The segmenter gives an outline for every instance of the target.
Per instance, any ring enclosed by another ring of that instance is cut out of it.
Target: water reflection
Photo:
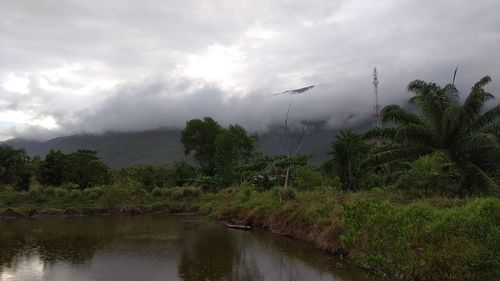
[[[179,264],[179,275],[182,279],[187,281],[204,280],[230,280],[232,272],[233,259],[234,259],[236,251],[234,244],[233,237],[227,237],[220,232],[208,231],[203,231],[202,236],[196,239],[191,247],[188,248],[183,251]]]
[[[144,216],[131,218],[103,217],[62,219],[58,218],[30,220],[0,221],[0,280],[24,281],[39,280],[108,280],[112,281],[141,280],[182,280],[186,281],[203,280],[261,281],[296,280],[365,280],[362,272],[354,268],[334,268],[335,262],[327,258],[309,245],[292,240],[275,237],[263,232],[246,232],[226,229],[208,220],[193,218],[154,216]]]

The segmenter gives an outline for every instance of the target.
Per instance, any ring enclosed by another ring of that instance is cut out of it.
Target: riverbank
[[[312,192],[304,193],[294,193],[281,197],[271,191],[265,192],[256,192],[249,189],[241,188],[237,190],[227,190],[212,196],[201,208],[201,212],[216,214],[233,223],[257,226],[267,229],[277,234],[289,236],[314,243],[318,247],[350,260],[362,267],[380,274],[387,280],[500,280],[500,200],[493,198],[482,198],[466,200],[439,198],[420,200],[406,200],[394,193],[381,190],[366,193],[332,196]]]
[[[23,216],[106,214],[134,215],[143,213],[164,212],[178,213],[183,212],[195,212],[220,218],[235,224],[249,225],[266,229],[276,234],[288,236],[313,243],[320,248],[350,260],[354,263],[377,273],[390,280],[500,280],[500,200],[496,198],[481,198],[465,200],[440,198],[417,200],[407,199],[395,190],[379,190],[341,195],[275,189],[263,192],[256,191],[248,184],[234,188],[230,188],[215,194],[201,193],[198,189],[189,187],[160,190],[150,192],[140,189],[112,186],[88,189],[83,191],[56,188],[24,192],[0,191],[0,213]]]
[[[73,189],[69,190],[64,187],[32,189],[26,192],[16,192],[9,189],[0,191],[0,217],[11,218],[52,216],[99,215],[112,215],[116,214],[127,215],[136,215],[146,213],[164,212],[175,213],[187,213],[198,212],[201,193],[198,188],[190,187],[181,187],[165,189],[151,192],[135,186],[110,185],[106,186],[89,188],[82,191]]]

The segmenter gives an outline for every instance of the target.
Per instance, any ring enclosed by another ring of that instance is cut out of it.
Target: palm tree
[[[386,143],[379,146],[373,153],[372,160],[378,165],[390,171],[400,168],[402,163],[414,160],[437,151],[444,152],[450,163],[458,168],[462,176],[459,195],[465,196],[485,191],[490,192],[500,190],[492,175],[500,172],[500,147],[499,143],[500,121],[500,103],[485,112],[485,104],[495,97],[483,88],[492,80],[487,76],[477,82],[472,88],[470,93],[463,103],[460,102],[458,91],[452,83],[442,87],[434,83],[429,83],[419,80],[412,81],[407,89],[415,95],[408,102],[415,106],[418,112],[414,113],[402,108],[398,105],[387,105],[381,112],[382,122],[393,125],[386,128],[377,128],[368,132],[366,136],[371,138],[376,137],[383,139]]]
[[[348,191],[352,191],[358,189],[358,184],[360,180],[362,160],[365,157],[369,150],[369,146],[364,141],[362,136],[349,130],[345,132],[341,130],[332,144],[332,148],[333,162],[341,181],[343,190]]]

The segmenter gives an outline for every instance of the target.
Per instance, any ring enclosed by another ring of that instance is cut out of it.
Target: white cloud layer
[[[293,117],[297,120],[325,120],[333,127],[349,125],[368,117],[373,103],[371,79],[372,67],[377,66],[380,73],[381,104],[401,102],[409,97],[404,88],[410,81],[418,78],[444,84],[450,82],[453,69],[460,64],[456,83],[465,94],[472,84],[484,75],[492,75],[493,81],[489,88],[497,96],[500,89],[500,57],[497,52],[500,45],[500,2],[496,0],[460,1],[453,0],[433,1],[392,0],[362,1],[324,0],[302,1],[229,0],[199,1],[152,0],[138,1],[17,0],[0,2],[0,140],[18,136],[40,138],[83,132],[97,132],[151,129],[158,127],[182,127],[186,119],[211,115],[223,123],[238,122],[253,130],[265,130],[269,125],[283,120],[289,102],[293,101]],[[312,85],[321,85],[301,96],[272,96],[276,92]]]

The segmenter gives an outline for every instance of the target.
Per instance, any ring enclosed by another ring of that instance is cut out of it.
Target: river
[[[159,215],[147,215],[134,217],[87,217],[24,219],[18,220],[0,220],[0,281],[21,281],[45,280],[62,281],[130,281],[182,280],[187,281],[215,280],[268,281],[294,280],[301,281],[332,280],[355,281],[367,280],[363,271],[355,267],[347,265],[306,243],[257,230],[247,231],[228,229],[208,219],[199,217]]]

